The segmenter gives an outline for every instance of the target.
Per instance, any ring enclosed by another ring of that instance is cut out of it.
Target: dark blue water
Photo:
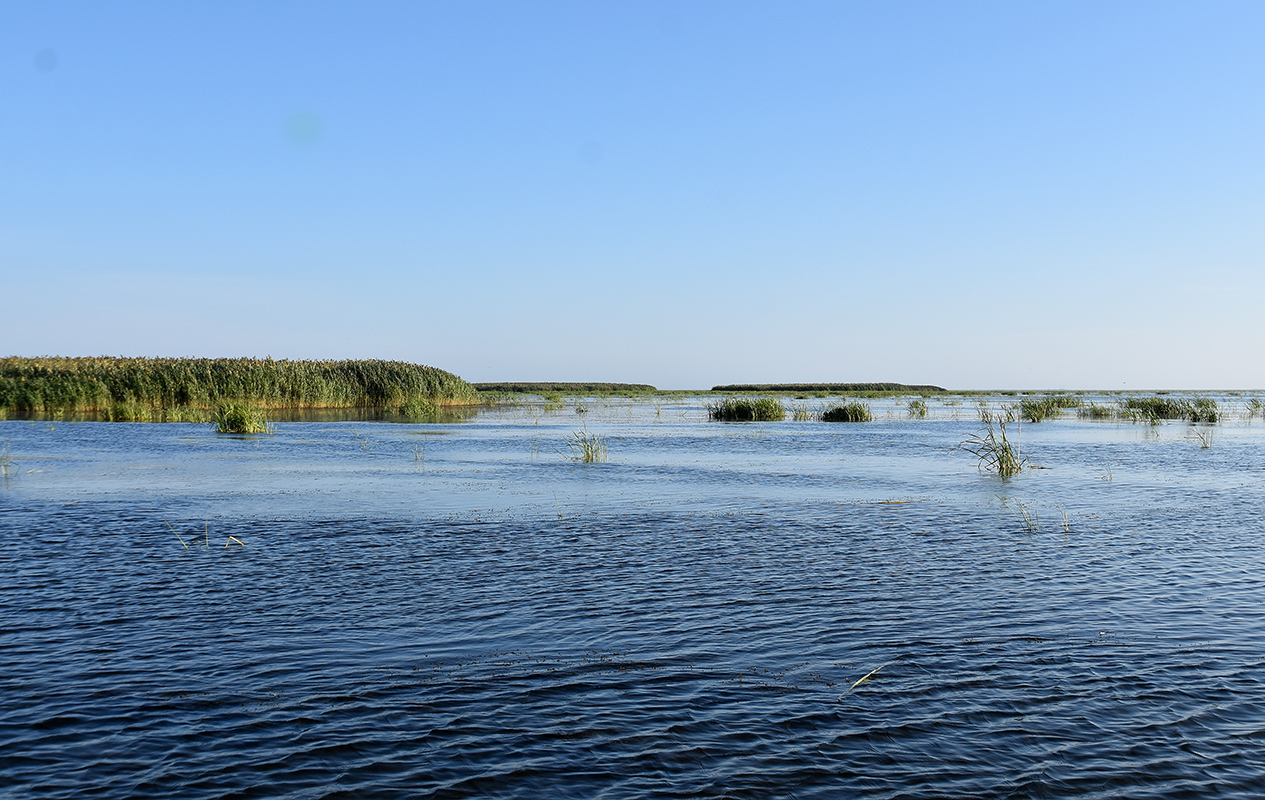
[[[0,790],[9,797],[1117,797],[1258,797],[1265,783],[1264,427],[1228,423],[1205,450],[1178,424],[1153,429],[1065,420],[1024,427],[1024,451],[1041,466],[1007,482],[981,473],[954,444],[977,427],[966,414],[913,422],[891,415],[869,425],[710,425],[684,400],[680,409],[608,406],[583,415],[502,411],[456,426],[290,423],[265,438],[219,437],[197,426],[0,422],[17,469],[0,490]],[[558,453],[563,437],[581,424],[608,437],[611,463],[573,464]]]

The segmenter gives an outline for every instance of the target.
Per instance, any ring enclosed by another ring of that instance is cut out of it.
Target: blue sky
[[[588,3],[6,3],[0,6],[0,352],[19,354],[394,358],[433,364],[472,380],[606,380],[695,389],[728,382],[897,380],[965,388],[1263,388],[1265,377],[1265,6],[1258,3]]]

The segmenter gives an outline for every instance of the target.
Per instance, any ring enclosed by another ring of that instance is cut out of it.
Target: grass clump
[[[1245,403],[1245,407],[1247,414],[1249,420],[1259,415],[1265,418],[1265,403],[1259,398],[1251,398]]]
[[[262,410],[239,403],[224,403],[214,411],[214,423],[218,433],[249,434],[266,433],[270,432],[267,422]]]
[[[726,398],[707,406],[710,420],[723,421],[782,421],[786,415],[785,407],[774,398],[756,398],[752,399]]]
[[[603,462],[607,460],[607,445],[604,438],[596,434],[589,434],[585,428],[574,432],[564,441],[569,449],[569,458],[574,461],[585,463]]]
[[[851,402],[828,409],[822,413],[821,418],[823,422],[872,422],[872,415],[870,407],[866,404],[859,402]]]
[[[912,419],[925,419],[928,412],[928,408],[925,400],[921,398],[917,398],[908,402],[907,407],[908,416]]]
[[[965,450],[978,458],[977,468],[981,471],[996,472],[1002,478],[1013,476],[1022,470],[1026,462],[1021,456],[1018,436],[1015,445],[1009,442],[1006,427],[1011,418],[1009,413],[994,413],[984,409],[980,409],[980,419],[986,428],[970,436],[959,445]]]

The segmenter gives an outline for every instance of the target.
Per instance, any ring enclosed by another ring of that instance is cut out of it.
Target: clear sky
[[[963,388],[1265,388],[1265,4],[1208,2],[499,2],[6,2],[0,17],[0,354],[392,358],[432,364],[473,380],[606,380],[695,389],[728,382],[903,381]]]

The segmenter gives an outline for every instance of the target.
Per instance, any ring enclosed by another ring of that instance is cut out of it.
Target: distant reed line
[[[314,360],[154,358],[97,357],[93,358],[50,357],[44,358],[7,357],[0,360],[0,410],[15,416],[64,413],[97,413],[111,419],[140,417],[142,412],[172,412],[214,409],[228,402],[246,403],[259,408],[379,408],[420,414],[440,406],[478,403],[478,395],[474,387],[452,374],[436,368],[399,361],[367,360],[318,361]],[[182,414],[155,414],[155,418],[180,419]]]
[[[718,392],[811,393],[826,393],[860,395],[865,394],[943,394],[948,392],[942,387],[931,385],[910,385],[898,383],[883,383],[803,383],[781,384],[738,384],[714,386],[711,391]]]

